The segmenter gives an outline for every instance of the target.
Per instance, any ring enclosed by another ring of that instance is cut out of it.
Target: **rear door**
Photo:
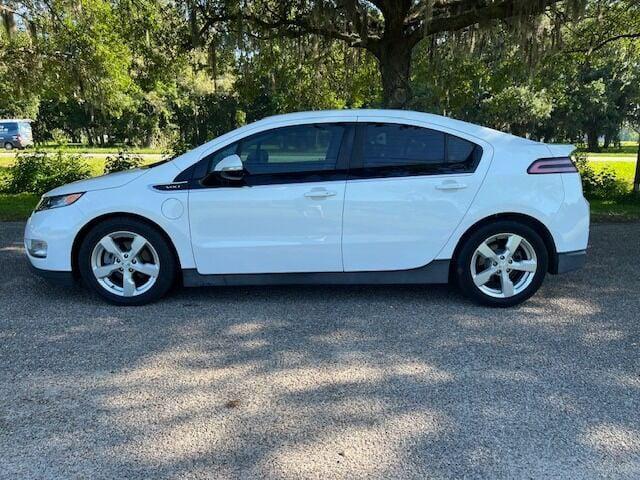
[[[422,267],[434,260],[466,213],[483,180],[489,161],[490,147],[457,135],[425,126],[394,123],[386,122],[366,122],[358,125],[353,158],[346,186],[343,228],[343,258],[345,271],[367,271],[404,270]]]

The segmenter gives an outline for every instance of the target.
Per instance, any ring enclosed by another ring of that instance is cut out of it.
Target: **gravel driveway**
[[[21,245],[22,223],[0,223],[0,479],[200,478],[329,478],[419,479],[430,478],[640,478],[640,224],[594,225],[588,266],[580,272],[548,279],[539,294],[519,309],[499,310],[477,307],[446,287],[271,287],[180,290],[166,300],[147,307],[119,308],[107,305],[79,288],[65,289],[50,286],[29,274]]]

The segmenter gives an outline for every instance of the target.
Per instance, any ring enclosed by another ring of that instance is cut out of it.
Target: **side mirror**
[[[214,171],[221,172],[239,172],[243,171],[243,165],[241,159],[236,153],[232,155],[228,156],[223,159],[214,166]]]
[[[234,154],[226,157],[216,164],[212,172],[208,177],[214,176],[228,181],[235,182],[241,181],[244,176],[244,169],[241,158],[238,155]],[[207,184],[209,179],[205,179]]]

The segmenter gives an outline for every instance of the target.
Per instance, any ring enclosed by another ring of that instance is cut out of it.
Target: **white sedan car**
[[[65,185],[45,194],[26,225],[24,242],[29,260],[37,273],[61,283],[79,279],[108,301],[126,305],[143,304],[160,298],[174,286],[296,284],[419,284],[457,282],[464,293],[477,302],[492,306],[513,306],[534,295],[547,273],[563,273],[583,266],[589,233],[589,206],[582,193],[580,177],[569,157],[574,147],[539,143],[452,119],[416,112],[384,110],[346,110],[298,113],[271,117],[227,133],[168,162]]]

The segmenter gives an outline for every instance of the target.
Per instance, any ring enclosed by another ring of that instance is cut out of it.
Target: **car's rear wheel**
[[[7,141],[4,145],[5,150],[9,150],[8,151],[13,149],[14,148],[12,143],[8,142]]]
[[[516,305],[531,297],[540,287],[547,271],[548,263],[548,253],[544,242],[538,233],[529,226],[513,221],[499,221],[476,230],[464,243],[457,258],[457,272],[458,282],[463,292],[472,299],[481,304],[497,307],[506,307]]]
[[[166,294],[173,284],[176,274],[176,261],[167,240],[156,228],[143,222],[128,218],[113,218],[100,223],[90,230],[83,240],[78,252],[78,265],[83,281],[94,291],[111,302],[124,305],[140,305],[156,300]]]

